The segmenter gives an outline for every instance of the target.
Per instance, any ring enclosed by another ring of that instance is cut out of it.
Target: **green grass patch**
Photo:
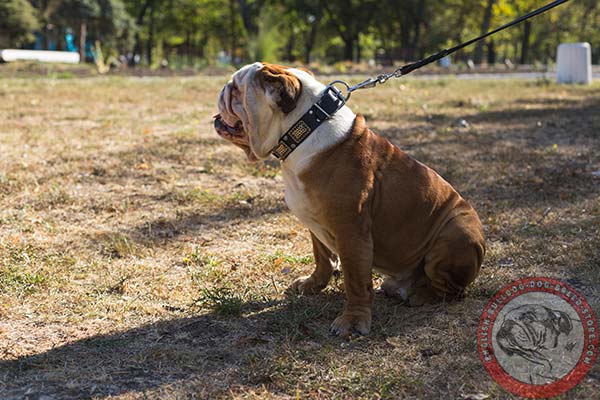
[[[238,191],[227,197],[227,202],[231,204],[247,203],[248,204],[252,203],[252,202],[256,196],[254,196],[250,193],[246,191]]]
[[[189,253],[184,256],[183,260],[183,264],[187,266],[216,267],[220,266],[220,262],[215,256],[203,253],[201,250],[200,246],[195,246],[193,250]]]
[[[53,183],[48,189],[41,192],[37,197],[34,206],[38,210],[54,208],[72,203],[73,199],[69,193],[64,189],[64,187],[57,183]]]
[[[248,167],[250,174],[255,177],[274,178],[280,173],[280,166],[271,162],[261,162],[263,163],[250,164]]]
[[[0,293],[19,292],[26,294],[30,294],[43,285],[48,281],[48,277],[44,272],[39,270],[35,271],[24,271],[14,267],[2,267],[0,270]]]
[[[55,252],[47,252],[47,250],[28,244],[16,244],[4,248],[0,248],[0,293],[6,293],[29,294],[46,285],[49,281],[51,274],[47,271],[52,271],[56,272],[71,268],[75,263],[75,259],[69,255]]]
[[[213,310],[216,313],[223,316],[236,316],[241,314],[244,301],[243,294],[228,287],[217,287],[215,288],[206,288],[201,290],[199,296],[193,300],[192,305],[196,307]]]
[[[201,285],[206,281],[219,281],[224,278],[225,272],[222,267],[222,261],[217,257],[211,254],[203,253],[199,246],[195,246],[193,250],[184,256],[182,260],[183,265],[187,267],[193,284],[197,285]]]
[[[107,232],[99,235],[98,239],[103,253],[111,257],[121,258],[129,256],[137,256],[141,255],[141,250],[133,240],[128,236],[122,233],[116,232]]]
[[[189,203],[199,204],[204,205],[210,205],[215,204],[219,201],[219,196],[210,192],[210,191],[197,187],[193,188],[179,191],[175,193],[175,197],[176,201],[182,204]]]
[[[298,256],[298,255],[284,253],[281,249],[277,249],[274,253],[270,254],[265,257],[267,262],[275,264],[288,264],[295,265],[293,264],[309,265],[314,262],[314,257],[311,255]]]

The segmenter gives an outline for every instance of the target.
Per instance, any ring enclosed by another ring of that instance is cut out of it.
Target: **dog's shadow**
[[[145,324],[128,330],[98,335],[61,345],[41,353],[0,361],[0,397],[4,399],[31,398],[101,398],[130,393],[144,394],[170,390],[179,386],[187,393],[205,397],[219,396],[240,385],[258,386],[269,383],[271,370],[276,368],[277,360],[283,349],[308,350],[331,343],[342,343],[341,339],[329,336],[328,325],[342,307],[343,294],[332,292],[311,297],[287,296],[284,300],[244,303],[241,315],[225,316],[212,312],[195,316],[187,316]]]

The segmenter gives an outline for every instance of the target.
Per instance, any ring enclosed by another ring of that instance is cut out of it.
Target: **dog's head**
[[[315,94],[321,90],[324,86],[318,83],[309,72],[267,63],[255,63],[245,66],[234,73],[231,79],[224,87],[220,94],[218,104],[219,114],[215,116],[214,126],[218,134],[244,150],[249,160],[254,161],[268,157],[271,151],[277,144],[280,137],[299,115],[304,112],[305,104],[312,101]]]

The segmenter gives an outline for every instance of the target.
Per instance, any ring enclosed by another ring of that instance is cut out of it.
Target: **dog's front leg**
[[[373,243],[370,235],[361,235],[338,238],[337,244],[343,273],[346,302],[344,310],[334,321],[331,326],[331,332],[343,337],[347,337],[354,331],[364,335],[369,333],[371,325],[371,311],[374,294],[372,279]]]
[[[300,277],[293,282],[290,289],[301,294],[314,294],[318,293],[328,285],[332,275],[334,266],[333,264],[335,256],[311,231],[311,236],[316,267],[312,274],[309,276]]]

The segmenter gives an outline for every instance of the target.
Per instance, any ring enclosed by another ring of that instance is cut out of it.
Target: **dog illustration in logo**
[[[551,375],[553,369],[551,353],[552,349],[556,349],[559,343],[559,337],[563,334],[568,337],[573,328],[571,318],[565,312],[554,310],[544,306],[533,304],[526,304],[510,310],[505,316],[499,331],[496,335],[496,339],[499,346],[509,357],[517,356],[542,367],[541,372],[535,372],[529,376],[530,383],[535,384],[540,380],[547,381],[554,381],[560,378]],[[569,350],[567,345],[565,349]]]

